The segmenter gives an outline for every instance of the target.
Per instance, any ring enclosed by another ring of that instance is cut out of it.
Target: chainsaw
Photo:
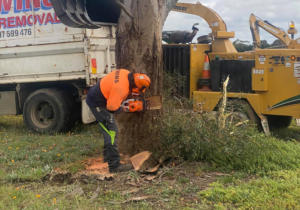
[[[142,97],[144,96],[134,96],[131,98],[129,98],[122,103],[122,107],[124,112],[131,112],[129,113],[136,112],[143,112],[147,110],[157,110],[161,109],[162,105],[162,97],[160,96],[154,96],[147,98]]]

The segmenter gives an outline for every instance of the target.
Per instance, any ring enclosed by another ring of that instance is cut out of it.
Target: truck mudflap
[[[82,121],[84,124],[88,124],[96,121],[96,119],[88,106],[86,102],[86,97],[83,97],[81,103],[82,101]]]
[[[68,26],[76,28],[88,28],[93,29],[101,27],[106,25],[117,24],[121,11],[115,0],[51,0],[54,9],[61,22]]]
[[[15,115],[18,113],[17,110],[17,102],[18,104],[17,98],[16,91],[0,91],[0,115]]]

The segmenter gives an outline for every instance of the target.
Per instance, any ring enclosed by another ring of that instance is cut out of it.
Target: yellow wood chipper
[[[199,3],[195,4],[177,3],[174,11],[190,14],[197,15],[205,19],[212,31],[210,35],[212,41],[208,44],[188,44],[188,49],[190,85],[189,89],[190,95],[194,103],[194,110],[199,111],[211,111],[216,110],[222,97],[222,84],[229,75],[230,79],[228,87],[228,99],[235,104],[243,107],[244,112],[250,120],[256,123],[267,122],[269,126],[264,127],[264,129],[286,127],[291,123],[292,118],[300,118],[300,49],[296,49],[293,44],[293,49],[288,47],[284,49],[262,49],[256,48],[252,51],[239,53],[229,39],[234,37],[234,32],[228,32],[225,24],[221,17],[214,11]],[[182,63],[179,61],[174,62],[170,57],[182,53],[183,45],[179,44],[173,45],[164,45],[164,53],[165,64],[170,66],[170,62],[177,63]],[[207,85],[201,78],[205,55],[209,56],[211,77],[209,81],[210,91],[202,91],[200,86]],[[180,60],[180,55],[175,58]],[[177,53],[175,49],[180,49]]]

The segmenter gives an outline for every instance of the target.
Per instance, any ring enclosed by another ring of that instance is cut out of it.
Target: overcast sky
[[[201,0],[200,2],[216,11],[223,19],[227,25],[228,31],[234,31],[236,39],[252,41],[251,33],[249,27],[249,17],[252,12],[257,16],[265,20],[267,20],[274,25],[287,31],[289,23],[292,19],[296,23],[296,27],[300,33],[300,0],[245,0]],[[199,31],[196,37],[210,33],[210,30],[207,23],[200,17],[176,12],[171,12],[166,21],[164,26],[164,30],[186,30],[191,31],[192,25],[195,23],[199,23]],[[260,29],[261,39],[266,39],[270,43],[275,40],[272,36]],[[178,2],[191,3],[195,3],[199,0],[181,0]],[[300,34],[296,34],[295,37],[300,37]]]

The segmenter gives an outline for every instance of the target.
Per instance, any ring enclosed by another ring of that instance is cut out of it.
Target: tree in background
[[[241,52],[250,51],[254,49],[252,44],[249,44],[249,41],[243,41],[238,39],[233,42],[233,43],[238,52]],[[278,39],[271,44],[268,43],[267,40],[262,40],[261,43],[261,49],[268,48],[285,48],[283,42]]]
[[[278,39],[276,39],[271,45],[271,47],[276,48],[286,48],[286,47],[282,41]]]
[[[240,52],[249,51],[253,50],[253,45],[248,43],[250,42],[248,41],[242,41],[238,39],[236,39],[233,43],[233,44],[239,53]]]
[[[266,41],[268,40],[261,40],[261,49],[269,48],[272,46]]]

